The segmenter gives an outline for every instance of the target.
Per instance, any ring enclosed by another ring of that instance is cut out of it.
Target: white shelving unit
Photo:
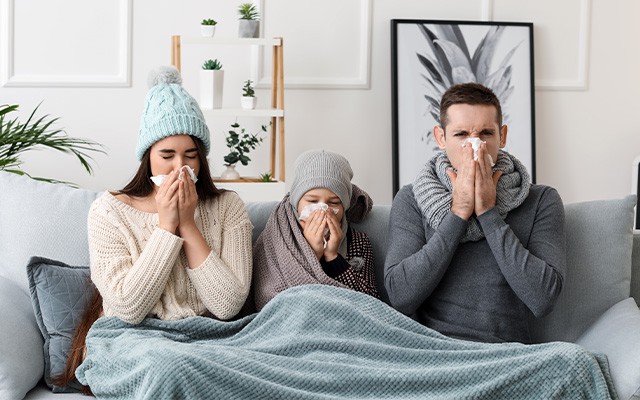
[[[285,195],[285,174],[284,119],[285,115],[284,108],[283,40],[279,37],[269,39],[265,38],[225,38],[183,37],[178,35],[172,37],[171,64],[181,71],[181,49],[183,45],[202,45],[211,46],[222,45],[259,46],[272,47],[273,59],[271,90],[271,107],[249,110],[238,108],[203,109],[204,118],[229,117],[269,117],[271,121],[269,157],[270,161],[269,172],[276,182],[266,183],[261,181],[256,177],[243,177],[235,181],[224,180],[214,177],[216,186],[236,191],[246,201],[280,200]],[[276,154],[278,163],[276,172]]]

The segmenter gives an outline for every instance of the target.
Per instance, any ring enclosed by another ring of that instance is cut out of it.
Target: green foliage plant
[[[222,65],[216,58],[215,60],[209,59],[204,62],[202,66],[202,69],[207,70],[220,70],[222,69]]]
[[[254,87],[252,85],[253,82],[251,80],[247,80],[244,85],[243,88],[243,97],[254,97],[255,95]]]
[[[53,183],[61,183],[76,187],[74,183],[39,177],[33,177],[21,169],[22,163],[20,156],[26,151],[47,148],[74,155],[88,173],[92,174],[93,170],[89,160],[94,160],[88,152],[96,152],[106,154],[101,145],[88,139],[70,137],[61,129],[52,129],[52,126],[59,118],[50,118],[46,115],[36,119],[35,115],[39,104],[33,111],[24,123],[17,118],[10,119],[8,115],[18,109],[19,105],[0,105],[0,170],[21,175],[26,175],[33,179]]]
[[[239,162],[246,167],[251,159],[247,155],[251,150],[255,150],[259,144],[263,141],[263,137],[258,136],[262,133],[267,133],[267,125],[261,125],[261,131],[254,134],[245,133],[245,128],[243,128],[236,122],[231,125],[232,129],[226,138],[226,145],[230,151],[224,158],[225,165],[228,166],[233,165]]]
[[[270,172],[266,172],[264,173],[259,175],[259,178],[260,182],[273,182],[273,179]]]
[[[247,20],[258,20],[259,18],[259,14],[257,10],[255,5],[252,3],[242,3],[238,8],[238,12],[240,16],[240,19]]]
[[[209,25],[213,26],[217,24],[217,21],[216,21],[212,19],[203,19],[201,23],[201,25]]]

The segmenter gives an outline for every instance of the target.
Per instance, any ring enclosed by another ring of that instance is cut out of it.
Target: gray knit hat
[[[188,94],[181,85],[182,81],[180,73],[176,68],[164,66],[152,72],[149,76],[149,82],[150,89],[145,99],[145,104],[139,132],[136,155],[140,161],[148,148],[158,141],[166,137],[179,134],[187,134],[198,138],[203,142],[207,155],[210,150],[210,133],[201,110],[194,98]]]
[[[295,177],[292,184],[290,192],[290,202],[296,210],[300,200],[307,191],[317,188],[327,188],[336,194],[340,199],[346,211],[350,206],[350,200],[352,193],[352,189],[351,180],[353,176],[353,171],[347,159],[341,155],[323,150],[310,150],[300,155],[295,162]]]

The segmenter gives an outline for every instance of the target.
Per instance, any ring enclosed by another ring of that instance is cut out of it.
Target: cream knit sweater
[[[242,200],[233,192],[225,192],[214,200],[204,202],[199,200],[195,213],[195,221],[212,251],[205,261],[194,269],[189,269],[186,256],[182,248],[183,239],[159,228],[158,214],[140,211],[119,200],[109,192],[105,193],[94,201],[88,214],[88,230],[91,278],[103,297],[104,316],[116,316],[130,323],[138,323],[148,316],[161,319],[172,320],[198,315],[211,315],[222,320],[231,318],[239,312],[247,297],[250,287],[252,271],[252,226]]]

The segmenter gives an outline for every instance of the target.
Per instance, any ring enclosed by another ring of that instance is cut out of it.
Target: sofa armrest
[[[42,377],[44,368],[43,339],[37,325],[30,297],[15,283],[0,276],[0,399],[21,399],[25,397],[26,393],[34,387]]]
[[[608,358],[612,379],[620,400],[640,399],[640,311],[633,298],[627,298],[612,306],[587,329],[578,339],[576,343],[591,351],[605,354]]]

